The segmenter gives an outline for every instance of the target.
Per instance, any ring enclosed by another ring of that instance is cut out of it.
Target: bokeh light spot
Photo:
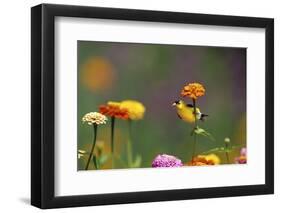
[[[93,92],[102,91],[108,90],[108,89],[112,88],[114,82],[116,78],[113,66],[109,60],[103,57],[93,57],[89,59],[83,64],[82,65],[80,71],[80,79],[82,84],[88,89]]]

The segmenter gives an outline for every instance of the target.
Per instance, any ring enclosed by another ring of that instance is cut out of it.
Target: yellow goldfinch
[[[178,100],[173,103],[173,107],[174,105],[176,108],[178,117],[184,121],[191,123],[195,122],[194,112],[194,108],[192,104],[187,104],[183,101],[182,100]],[[205,121],[204,120],[207,115],[208,117],[208,115],[201,113],[199,108],[196,108],[196,116],[197,120]]]

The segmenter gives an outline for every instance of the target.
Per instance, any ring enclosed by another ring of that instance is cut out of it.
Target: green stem
[[[90,154],[86,165],[85,170],[88,170],[89,165],[93,155],[96,142],[97,134],[97,124],[93,124],[94,132],[94,137],[92,146]]]
[[[129,119],[128,122],[128,136],[127,151],[127,155],[128,165],[129,169],[131,167],[133,162],[131,161],[133,161],[132,146],[132,120]]]
[[[196,100],[194,99],[192,99],[193,103],[193,107],[194,109],[193,111],[195,120],[194,125],[194,131],[197,127],[197,123],[196,108]],[[196,132],[194,135],[193,151],[192,156],[192,161],[191,159],[192,163],[195,156],[196,150],[196,140],[197,142],[196,137]]]
[[[230,164],[230,161],[228,152],[226,152],[227,163]]]
[[[114,131],[115,121],[115,117],[113,117],[115,116],[111,117],[111,150],[112,164],[112,169],[113,169],[115,165],[114,164]]]
[[[226,153],[225,151],[227,162],[229,165],[230,163],[230,162],[228,150],[228,145],[226,142],[225,145]]]

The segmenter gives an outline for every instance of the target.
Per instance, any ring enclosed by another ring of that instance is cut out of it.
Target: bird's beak
[[[176,106],[176,105],[175,101],[172,105],[172,106]]]

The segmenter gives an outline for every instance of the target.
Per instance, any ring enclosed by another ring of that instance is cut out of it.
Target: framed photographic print
[[[274,193],[274,22],[271,18],[246,17],[105,8],[95,7],[42,4],[31,8],[32,65],[31,69],[32,83],[31,204],[40,208],[52,208],[97,205],[235,196],[266,194]]]

